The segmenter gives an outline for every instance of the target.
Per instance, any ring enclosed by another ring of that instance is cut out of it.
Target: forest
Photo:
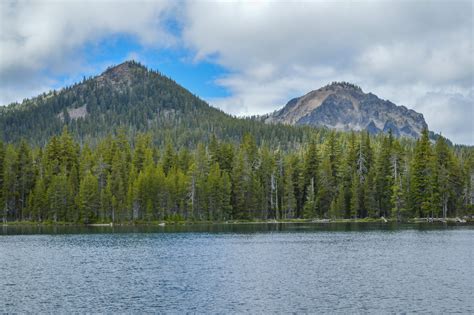
[[[272,144],[260,143],[249,132],[238,141],[227,141],[210,134],[209,141],[191,146],[177,145],[169,138],[157,143],[150,133],[139,133],[131,139],[124,129],[93,144],[79,143],[65,127],[60,135],[51,137],[44,146],[31,144],[24,140],[13,143],[0,142],[0,187],[1,215],[4,222],[17,221],[91,223],[112,222],[117,223],[171,221],[207,221],[334,218],[389,218],[400,221],[416,217],[442,218],[473,214],[472,195],[472,181],[474,170],[474,157],[472,147],[450,146],[445,138],[439,136],[436,141],[430,140],[427,129],[417,141],[393,138],[391,134],[372,136],[364,132],[345,133],[316,129],[310,138],[289,149]]]

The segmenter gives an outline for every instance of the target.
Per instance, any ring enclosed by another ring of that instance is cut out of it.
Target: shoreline
[[[13,221],[1,224],[2,227],[17,226],[38,226],[85,227],[103,227],[126,226],[155,226],[163,227],[168,226],[215,225],[222,225],[267,224],[338,224],[349,223],[388,224],[398,223],[403,224],[443,223],[473,224],[474,220],[471,218],[461,218],[457,217],[453,218],[412,218],[400,221],[382,218],[376,219],[369,218],[359,219],[291,219],[277,220],[273,219],[267,220],[239,220],[217,221],[152,221],[148,222],[142,221],[135,221],[115,223],[97,223],[85,224],[73,222],[46,222],[24,221]]]

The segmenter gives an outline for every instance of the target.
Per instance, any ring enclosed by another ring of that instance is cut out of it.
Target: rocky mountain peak
[[[342,90],[351,91],[363,93],[362,89],[358,86],[354,84],[347,82],[342,81],[340,82],[333,82],[323,87],[323,89],[335,91],[340,91]]]
[[[144,66],[133,60],[129,60],[131,61],[126,61],[118,65],[110,67],[95,79],[99,82],[124,83],[130,83],[133,79],[135,77],[146,72],[148,70]]]
[[[133,60],[128,60],[118,65],[109,67],[104,72],[104,74],[112,75],[126,72],[130,72],[133,69],[141,69],[146,70],[146,67],[140,64],[140,63]]]
[[[264,120],[268,123],[281,123],[295,125],[309,125],[345,131],[352,130],[366,130],[372,134],[391,131],[396,136],[403,136],[417,139],[421,134],[422,128],[428,127],[422,115],[403,106],[398,106],[390,101],[381,99],[371,93],[364,93],[359,86],[346,82],[334,82],[319,89],[310,92],[303,96],[291,100],[280,110],[271,114]]]

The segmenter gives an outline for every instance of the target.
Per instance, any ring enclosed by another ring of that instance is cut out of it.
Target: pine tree
[[[328,157],[324,157],[321,166],[321,172],[319,177],[320,179],[318,194],[317,199],[318,205],[319,216],[323,217],[328,210],[333,199],[334,189],[333,191],[334,183],[334,178],[332,175],[332,169],[330,160]]]
[[[340,179],[339,187],[337,195],[338,199],[334,204],[338,212],[338,216],[347,217],[351,217],[350,208],[351,210],[351,188],[353,175],[357,173],[362,184],[365,179],[366,173],[367,172],[366,153],[365,146],[362,138],[358,141],[357,141],[355,132],[351,132],[350,136],[347,141],[343,145],[345,154],[341,157],[341,161],[339,169]]]
[[[5,151],[3,169],[3,194],[3,222],[6,223],[10,219],[14,220],[18,219],[18,211],[17,213],[18,205],[19,192],[18,173],[18,168],[17,161],[18,163],[17,153],[12,145],[8,145]]]
[[[221,200],[222,200],[220,212],[219,220],[226,220],[230,218],[232,212],[231,195],[231,181],[229,176],[227,172],[226,171],[222,171],[221,180]]]
[[[422,131],[422,137],[417,141],[411,167],[411,188],[410,192],[411,196],[411,205],[415,215],[422,217],[430,215],[431,207],[432,188],[430,179],[432,175],[432,152],[427,128]]]
[[[4,199],[5,195],[4,188],[5,181],[4,180],[4,173],[5,167],[4,169],[5,161],[5,147],[3,141],[0,140],[0,209],[4,209],[5,202]],[[4,213],[4,210],[0,212]],[[6,217],[4,215],[4,221]]]
[[[305,162],[304,169],[304,175],[305,193],[306,199],[311,201],[315,206],[315,197],[317,194],[318,183],[319,159],[315,140],[313,139],[310,143],[306,151],[305,155],[304,164]],[[311,198],[307,197],[311,194]]]
[[[346,188],[342,183],[339,187],[339,189],[336,197],[333,201],[330,211],[329,217],[333,219],[343,217],[346,211]]]
[[[401,221],[403,213],[405,212],[405,203],[402,185],[402,181],[401,177],[395,179],[394,183],[392,186],[392,191],[391,202],[393,206],[391,213],[391,219],[395,219],[399,222]]]
[[[151,139],[150,135],[146,134],[139,134],[136,138],[136,146],[133,157],[133,165],[137,173],[144,169],[146,160],[151,161],[153,158],[153,151],[150,149],[151,145]],[[171,161],[174,161],[174,155],[171,159]]]
[[[383,216],[387,217],[392,207],[391,202],[391,188],[393,184],[391,165],[392,146],[393,140],[391,133],[387,136],[384,136],[382,141],[380,151],[376,163],[376,175],[375,180],[378,211],[379,216]]]
[[[458,160],[454,158],[450,154],[450,158],[448,161],[448,189],[449,193],[448,200],[448,205],[445,209],[446,216],[456,216],[460,215],[463,204],[462,200],[465,175],[463,174],[463,170]]]
[[[434,152],[435,155],[433,161],[434,162],[432,174],[432,216],[438,217],[441,213],[444,219],[446,218],[450,191],[449,178],[449,163],[450,157],[448,148],[444,138],[440,136],[437,140],[435,145]]]
[[[393,182],[392,180],[391,194],[390,201],[392,205],[391,214],[391,219],[397,219],[397,221],[401,221],[402,217],[406,211],[406,204],[404,188],[404,179],[403,177],[406,170],[403,169],[403,162],[402,158],[403,152],[402,148],[399,142],[395,140],[392,147],[391,155],[390,159],[392,174]]]
[[[221,171],[217,162],[212,165],[207,177],[208,207],[208,212],[205,219],[210,221],[217,220],[223,216],[221,213],[227,205],[226,204],[226,191],[224,191],[228,188],[224,186],[224,182],[222,180],[222,176]]]
[[[315,187],[314,178],[311,178],[310,183],[308,187],[308,191],[306,203],[305,202],[303,214],[304,218],[312,218],[316,217],[316,202]]]
[[[371,217],[374,218],[380,216],[380,213],[377,213],[378,205],[376,198],[377,191],[376,190],[376,186],[374,182],[375,174],[375,168],[372,168],[367,175],[363,188],[363,205],[362,209],[367,217]]]
[[[260,155],[260,165],[257,172],[258,180],[261,185],[262,195],[262,204],[260,205],[261,211],[260,217],[263,219],[267,219],[270,217],[274,217],[274,215],[276,208],[275,196],[277,187],[276,188],[275,169],[275,163],[273,155],[267,147],[262,147],[259,153]]]
[[[79,210],[79,220],[84,223],[88,224],[96,220],[99,216],[100,198],[98,179],[92,173],[88,172],[82,180],[80,185],[77,203]]]
[[[163,169],[166,175],[167,175],[170,170],[175,164],[176,159],[175,158],[175,154],[174,149],[171,143],[171,142],[168,141],[166,145],[162,160]]]
[[[102,222],[110,221],[115,224],[115,209],[113,199],[113,195],[112,195],[110,182],[109,182],[106,187],[100,190],[100,207],[99,220],[104,221]]]
[[[46,146],[45,151],[45,165],[48,170],[46,171],[52,175],[58,175],[61,170],[61,146],[59,141],[57,137],[53,136],[50,140]]]
[[[304,174],[303,163],[298,155],[292,155],[290,160],[292,164],[292,168],[293,172],[291,174],[291,179],[293,183],[293,190],[296,203],[295,213],[294,214],[295,218],[302,218],[302,213],[304,209],[304,204],[306,201],[304,198]]]
[[[209,143],[209,152],[210,158],[212,163],[220,163],[221,159],[221,154],[219,144],[217,138],[215,134],[211,134],[211,139]]]
[[[242,219],[246,218],[247,211],[246,206],[246,197],[247,183],[250,177],[249,172],[250,170],[246,166],[244,153],[240,149],[235,159],[233,168],[232,179],[232,195],[233,213],[232,217],[235,219]]]
[[[29,208],[30,220],[35,221],[42,222],[47,215],[48,202],[47,197],[44,181],[41,177],[36,180],[35,186],[32,192],[29,197],[28,208]]]
[[[18,213],[19,211],[17,219],[22,220],[29,216],[23,211],[25,211],[29,193],[33,187],[34,183],[34,178],[33,161],[30,149],[26,142],[22,141],[18,149],[18,160],[16,166],[18,168],[17,172],[18,190]]]
[[[284,181],[284,191],[282,199],[282,219],[294,218],[296,213],[297,201],[296,202],[295,192],[294,174],[293,164],[291,160],[287,158],[284,164],[285,166],[283,175]]]
[[[356,172],[352,175],[351,193],[350,214],[351,218],[356,218],[360,217],[361,209],[361,179],[358,173]]]
[[[66,219],[70,218],[73,222],[77,220],[77,216],[71,214],[72,210],[74,207],[74,196],[67,177],[63,172],[57,175],[53,175],[51,181],[47,190],[47,197],[49,208],[47,219],[55,222],[68,220]]]

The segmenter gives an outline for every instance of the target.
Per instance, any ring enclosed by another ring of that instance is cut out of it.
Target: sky
[[[83,78],[99,74],[109,66],[133,59],[170,77],[214,106],[234,115],[244,116],[271,112],[284,106],[288,100],[335,81],[347,81],[358,85],[365,91],[422,113],[430,129],[443,135],[456,143],[474,145],[474,48],[473,1],[444,0],[298,1],[125,1],[84,0],[54,1],[18,1],[0,0],[0,104],[4,105],[72,84]]]

